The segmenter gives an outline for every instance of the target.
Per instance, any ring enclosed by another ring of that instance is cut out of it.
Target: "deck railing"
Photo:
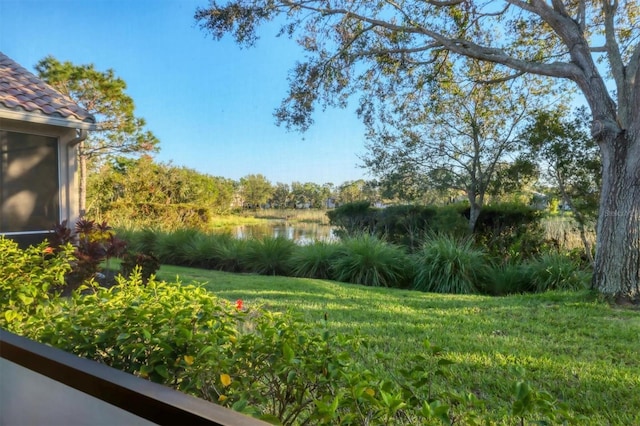
[[[258,426],[266,423],[239,413],[101,364],[25,338],[0,329],[0,425],[42,424],[79,425],[147,425],[151,424],[176,425]]]

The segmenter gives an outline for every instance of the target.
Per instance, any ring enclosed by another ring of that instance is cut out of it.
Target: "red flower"
[[[238,299],[236,302],[235,306],[237,310],[242,310],[243,308],[243,303],[242,299]]]
[[[46,247],[43,251],[44,254],[52,254],[54,253],[54,249],[51,247]]]

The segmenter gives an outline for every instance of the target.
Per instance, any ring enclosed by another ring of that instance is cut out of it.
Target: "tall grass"
[[[541,223],[546,239],[556,242],[561,250],[573,250],[577,249],[584,250],[584,245],[577,225],[574,219],[570,216],[553,216],[542,219]],[[595,223],[587,227],[587,240],[594,248],[596,239],[595,228]]]
[[[340,249],[331,265],[332,272],[335,278],[340,281],[376,287],[389,287],[404,288],[411,274],[408,270],[410,263],[408,256],[402,248],[387,243],[373,236],[367,235],[362,235],[357,237],[347,239],[341,244]]]
[[[331,266],[336,260],[342,251],[340,245],[323,241],[317,241],[312,244],[305,245],[300,247],[295,250],[291,258],[292,272],[295,276],[300,277],[326,279],[333,279],[332,267]]]
[[[496,267],[492,272],[490,277],[483,283],[482,288],[485,293],[492,295],[499,296],[511,294],[517,294],[531,292],[535,290],[533,270],[528,264],[518,263],[505,263]]]
[[[533,284],[536,291],[541,292],[552,290],[575,290],[587,288],[588,286],[591,273],[585,270],[580,269],[570,258],[560,253],[553,253],[545,253],[529,263],[529,267],[533,277]]]
[[[246,270],[263,275],[289,275],[291,270],[291,264],[290,260],[294,250],[298,246],[292,241],[282,237],[266,237],[261,239],[252,239],[246,241],[246,247],[241,262]]]
[[[208,259],[210,268],[228,272],[245,272],[243,261],[247,247],[247,241],[233,238],[229,233],[212,236],[215,243],[212,248],[212,253]]]
[[[293,223],[297,222],[310,223],[317,223],[327,225],[329,224],[329,220],[326,214],[326,210],[318,209],[262,209],[254,211],[244,212],[242,216],[247,217],[263,219],[269,219],[282,220]]]
[[[158,232],[155,244],[155,254],[162,263],[178,265],[191,265],[197,263],[196,259],[191,258],[188,248],[191,242],[199,235],[199,231],[192,229],[179,229],[172,232]]]
[[[417,290],[440,293],[463,294],[469,294],[478,293],[484,284],[489,278],[491,270],[489,260],[483,250],[474,247],[471,239],[457,239],[450,236],[441,235],[428,237],[421,248],[414,256],[416,267],[416,271],[412,287]]]

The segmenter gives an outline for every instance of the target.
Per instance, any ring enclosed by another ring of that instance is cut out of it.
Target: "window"
[[[60,211],[59,202],[58,156],[57,138],[0,130],[0,233],[42,231],[53,229],[53,225],[59,222]]]

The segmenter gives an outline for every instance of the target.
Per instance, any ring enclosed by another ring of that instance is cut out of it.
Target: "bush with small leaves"
[[[75,250],[71,245],[67,244],[59,247],[57,254],[46,242],[21,250],[15,241],[0,236],[0,327],[18,333],[23,327],[24,321],[44,308],[65,286],[65,277],[71,270],[72,264],[75,260],[73,254]]]

